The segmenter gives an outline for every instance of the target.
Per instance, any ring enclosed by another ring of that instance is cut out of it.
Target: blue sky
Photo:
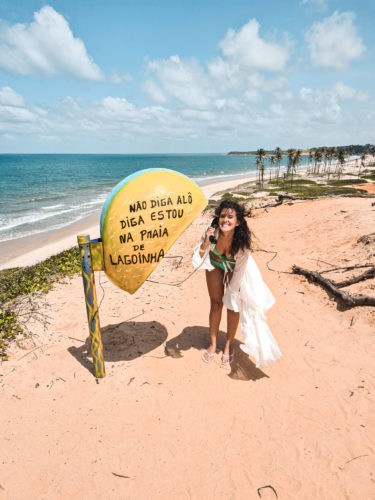
[[[87,0],[71,1],[1,0],[0,5],[0,152],[29,153],[193,153],[280,147],[285,148],[375,142],[375,36],[373,27],[375,4],[373,0],[352,1],[346,0],[237,0],[165,1]]]

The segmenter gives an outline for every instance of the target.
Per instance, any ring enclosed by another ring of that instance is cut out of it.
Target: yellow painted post
[[[77,237],[82,264],[82,273],[86,305],[89,329],[91,341],[91,350],[93,359],[95,374],[96,378],[102,378],[106,376],[104,362],[101,336],[97,301],[95,283],[90,248],[90,239],[89,235],[78,235]]]

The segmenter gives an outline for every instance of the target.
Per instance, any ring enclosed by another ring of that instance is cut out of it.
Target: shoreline
[[[73,247],[77,245],[77,235],[82,234],[87,234],[93,239],[100,237],[100,220],[101,210],[98,211],[64,227],[14,239],[0,242],[0,270],[16,267],[23,267],[36,264],[51,256]],[[241,176],[201,185],[199,186],[208,201],[217,192],[225,190],[230,190],[239,185],[256,180],[256,174],[245,177]],[[299,174],[305,174],[308,168],[308,164],[299,168]],[[355,166],[355,160],[349,160],[345,166],[346,168]]]
[[[62,228],[56,229],[14,239],[0,242],[0,270],[16,267],[23,267],[33,265],[72,247],[77,245],[77,234],[89,234],[91,239],[100,238],[100,220],[101,210],[84,218]],[[227,189],[231,189],[239,184],[249,182],[255,180],[257,176],[251,176],[247,177],[237,177],[230,180],[224,180],[199,186],[202,191],[208,200],[215,192]]]

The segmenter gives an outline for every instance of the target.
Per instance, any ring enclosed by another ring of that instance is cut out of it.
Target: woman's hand
[[[210,236],[214,236],[216,231],[215,227],[209,226],[206,232],[205,239],[201,246],[201,249],[204,250],[209,246],[210,242]]]

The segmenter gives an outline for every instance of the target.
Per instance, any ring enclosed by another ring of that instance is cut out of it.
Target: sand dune
[[[15,345],[8,361],[1,364],[1,454],[0,499],[54,499],[58,498],[141,499],[258,499],[257,489],[271,484],[280,499],[368,499],[374,497],[375,436],[373,359],[375,310],[369,307],[344,310],[320,288],[289,272],[293,264],[320,270],[351,263],[375,262],[374,247],[357,243],[358,238],[373,231],[374,211],[370,200],[337,198],[304,202],[256,212],[249,225],[256,235],[254,256],[277,301],[267,319],[284,355],[281,361],[260,371],[238,347],[242,333],[237,333],[235,360],[230,369],[221,368],[219,352],[210,366],[199,358],[208,341],[208,302],[203,271],[194,272],[181,286],[169,286],[191,275],[190,253],[208,219],[200,216],[171,249],[170,255],[184,256],[179,268],[175,259],[165,259],[149,279],[133,297],[113,286],[101,271],[96,277],[107,377],[97,382],[93,376],[87,338],[88,332],[81,277],[76,277],[39,300],[48,324],[32,323],[31,330],[38,349],[26,351]],[[374,294],[374,284],[370,281],[351,286],[349,292]],[[260,490],[263,499],[277,498],[270,487]],[[223,342],[225,321],[223,317],[221,338]]]

